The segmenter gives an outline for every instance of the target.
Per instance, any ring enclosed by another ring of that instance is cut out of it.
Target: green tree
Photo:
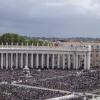
[[[19,34],[11,33],[6,33],[0,36],[0,43],[6,44],[7,43],[10,45],[13,41],[14,46],[15,45],[18,43],[20,46],[23,42],[23,45],[27,45],[28,42],[28,45],[32,45],[32,44],[36,46],[38,42],[39,47],[40,45],[41,47],[44,43],[45,47],[48,43],[49,42],[45,42],[41,40],[35,39],[29,39],[23,36],[17,35]]]

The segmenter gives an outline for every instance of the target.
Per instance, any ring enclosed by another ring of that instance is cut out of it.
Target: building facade
[[[60,43],[61,45],[68,46],[72,46],[70,45],[75,46],[81,46],[85,45],[86,46],[91,45],[91,61],[90,59],[91,64],[90,62],[91,67],[99,67],[100,65],[100,42],[96,42],[92,41],[88,42],[76,42],[72,41],[74,42],[68,42]]]
[[[3,45],[3,43],[0,47],[0,69],[5,69],[24,68],[25,66],[29,66],[27,67],[31,68],[52,69],[83,69],[87,70],[90,69],[91,59],[91,47],[90,45],[82,46],[73,46],[69,45],[65,46],[54,46],[50,45],[46,46],[36,46],[30,45],[32,46],[16,45],[7,45],[9,44]]]

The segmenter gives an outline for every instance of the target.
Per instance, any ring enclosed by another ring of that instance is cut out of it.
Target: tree
[[[18,43],[20,46],[23,42],[23,45],[27,45],[28,42],[28,45],[32,45],[32,44],[36,46],[38,42],[39,47],[40,46],[44,45],[42,44],[47,45],[48,43],[49,42],[45,42],[41,40],[35,39],[26,38],[26,37],[18,35],[19,34],[11,33],[6,33],[0,36],[0,43],[6,44],[7,42],[10,46],[13,41],[14,46],[15,45]]]

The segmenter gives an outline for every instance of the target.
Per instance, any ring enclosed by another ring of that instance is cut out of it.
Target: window
[[[97,52],[96,57],[98,57],[98,53]]]
[[[99,45],[97,45],[97,49],[99,49]]]

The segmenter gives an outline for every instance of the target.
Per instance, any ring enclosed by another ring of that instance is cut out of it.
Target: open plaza
[[[63,96],[67,98],[68,96],[73,95],[74,95],[73,98],[65,99],[64,100],[84,100],[84,97],[89,98],[86,100],[93,100],[91,99],[94,95],[94,97],[99,97],[100,93],[100,70],[96,70],[85,71],[81,70],[75,71],[76,70],[71,71],[65,70],[57,70],[59,69],[51,70],[53,69],[49,70],[31,69],[30,71],[30,75],[28,76],[26,76],[22,69],[16,69],[14,70],[1,70],[0,73],[0,96],[1,100],[55,100],[51,98],[63,97]],[[56,99],[58,100],[62,100],[64,99]]]

